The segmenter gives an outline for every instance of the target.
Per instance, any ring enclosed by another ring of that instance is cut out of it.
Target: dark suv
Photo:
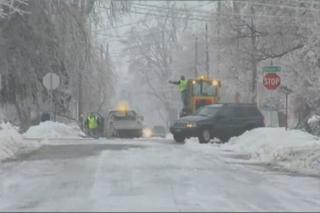
[[[240,135],[247,130],[250,130],[257,127],[264,127],[264,118],[263,116],[255,104],[229,103],[225,104],[217,104],[209,105],[205,106],[197,111],[194,115],[183,117],[179,119],[171,126],[170,131],[173,135],[176,142],[184,142],[185,138],[198,137],[200,143],[208,143],[210,139],[215,137],[220,139],[222,141],[228,141],[230,137],[236,136]]]

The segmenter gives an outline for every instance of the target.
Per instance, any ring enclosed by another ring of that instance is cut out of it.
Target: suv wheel
[[[210,129],[206,129],[206,128],[202,130],[201,129],[200,135],[198,137],[200,143],[207,143],[209,142],[211,138],[211,134],[209,130]]]
[[[184,143],[185,141],[185,136],[180,134],[174,134],[173,136],[175,141],[178,143]]]

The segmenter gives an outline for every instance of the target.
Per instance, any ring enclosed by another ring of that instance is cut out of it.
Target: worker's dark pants
[[[98,128],[92,128],[94,129],[89,129],[89,130],[88,134],[92,137],[98,137]]]
[[[187,90],[185,90],[181,92],[181,97],[183,105],[183,108],[186,108],[187,104]]]

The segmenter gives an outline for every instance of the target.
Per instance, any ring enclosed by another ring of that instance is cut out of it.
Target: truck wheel
[[[185,136],[180,134],[174,134],[173,136],[175,141],[178,143],[184,143],[185,141]]]
[[[211,134],[209,130],[210,129],[206,129],[206,128],[202,130],[201,131],[199,137],[198,135],[199,143],[207,143],[209,142],[211,138]]]

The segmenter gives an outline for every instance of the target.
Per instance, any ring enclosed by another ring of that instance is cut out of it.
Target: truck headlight
[[[194,128],[198,125],[195,123],[189,123],[185,126],[188,128]]]
[[[147,128],[146,128],[144,129],[143,130],[143,137],[150,138],[148,137],[152,137],[153,133],[151,129]]]

